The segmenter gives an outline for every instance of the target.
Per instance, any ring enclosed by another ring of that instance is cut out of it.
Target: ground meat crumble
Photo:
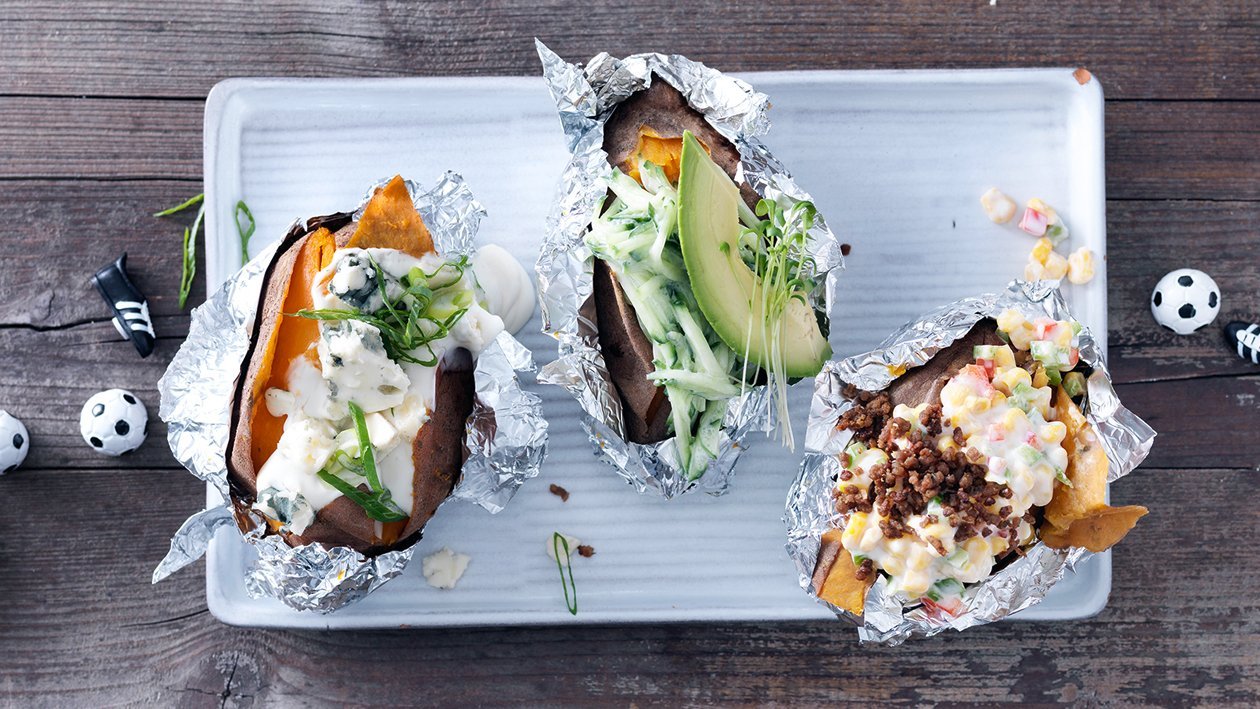
[[[837,422],[837,429],[853,431],[855,440],[889,453],[889,462],[874,466],[869,472],[873,483],[869,492],[843,482],[854,477],[850,470],[843,470],[835,493],[837,509],[841,513],[878,511],[885,518],[879,526],[886,538],[893,540],[914,532],[907,521],[910,516],[923,514],[931,500],[939,497],[943,514],[956,529],[955,542],[962,542],[978,534],[987,537],[994,533],[1010,539],[1010,548],[1015,551],[1020,518],[1009,518],[1011,506],[1002,506],[996,514],[988,508],[1000,499],[1011,499],[1012,492],[1007,485],[986,480],[987,467],[983,461],[983,455],[973,448],[962,449],[965,439],[960,429],[952,428],[951,436],[959,448],[943,451],[937,449],[937,440],[946,427],[939,404],[931,404],[921,413],[919,422],[925,430],[912,430],[911,422],[892,416],[893,406],[887,392],[873,393],[849,387],[843,394],[855,403]],[[873,572],[869,558],[857,569],[856,578],[864,581]],[[893,440],[908,437],[908,446],[898,449]],[[931,540],[939,553],[945,552],[939,541]],[[853,461],[843,460],[846,469]],[[1031,521],[1031,512],[1024,518]]]

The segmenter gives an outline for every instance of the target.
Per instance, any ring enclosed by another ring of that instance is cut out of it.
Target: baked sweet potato
[[[1052,500],[1044,509],[1044,518],[1038,531],[1039,537],[1050,548],[1083,547],[1095,552],[1103,551],[1121,540],[1147,510],[1137,506],[1111,508],[1105,502],[1108,462],[1099,439],[1077,406],[1059,386],[1053,397],[1053,419],[1066,424],[1067,433],[1062,445],[1067,455],[1066,482],[1055,482]],[[903,404],[913,408],[925,403],[939,404],[944,386],[966,366],[975,363],[974,348],[979,345],[1003,345],[995,320],[983,319],[964,336],[938,352],[927,362],[902,374],[887,389],[892,407]],[[874,577],[864,582],[856,580],[852,556],[841,544],[842,530],[834,529],[824,534],[812,578],[815,594],[832,604],[859,615],[862,611],[862,600]]]
[[[319,334],[318,321],[290,316],[312,306],[310,290],[319,271],[331,261],[334,249],[352,245],[364,248],[393,248],[417,255],[433,250],[433,243],[400,178],[395,178],[375,194],[357,223],[348,212],[310,219],[305,227],[296,226],[285,236],[264,274],[257,314],[235,389],[226,459],[236,515],[242,529],[252,526],[248,517],[257,495],[257,474],[275,450],[285,419],[270,415],[263,396],[270,387],[287,389],[287,368],[299,357],[313,357]],[[316,512],[314,521],[299,535],[286,533],[286,541],[294,545],[314,543],[350,547],[367,555],[404,547],[418,540],[422,529],[457,483],[466,453],[464,442],[465,423],[475,403],[474,362],[468,350],[456,349],[446,353],[436,373],[435,401],[441,402],[413,441],[413,506],[406,521],[382,523],[369,518],[362,507],[343,495]]]
[[[606,123],[603,146],[610,164],[638,180],[638,160],[640,156],[663,168],[670,180],[676,180],[683,133],[689,131],[694,134],[720,167],[734,179],[740,160],[738,150],[709,124],[701,114],[690,107],[682,94],[658,77],[649,88],[634,95],[619,105]],[[671,408],[663,389],[645,378],[654,370],[651,345],[641,328],[635,312],[610,269],[596,258],[592,297],[595,301],[599,341],[611,379],[621,397],[627,439],[636,443],[655,443],[667,439]],[[757,195],[745,184],[740,193],[750,207],[756,205]]]

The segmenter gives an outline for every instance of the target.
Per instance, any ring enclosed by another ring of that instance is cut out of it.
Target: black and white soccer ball
[[[1166,274],[1157,284],[1152,294],[1151,309],[1154,319],[1161,325],[1178,334],[1189,334],[1213,322],[1220,311],[1220,291],[1214,280],[1203,272],[1193,269],[1177,269]]]
[[[111,456],[118,456],[135,450],[144,442],[147,432],[148,415],[146,408],[133,393],[120,389],[111,389],[94,394],[83,406],[80,417],[80,431],[85,441],[96,451]]]
[[[21,421],[4,410],[0,408],[0,475],[10,472],[23,463],[28,453],[30,437],[27,430]]]

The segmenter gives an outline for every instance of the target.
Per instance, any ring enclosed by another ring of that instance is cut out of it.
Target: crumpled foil
[[[811,580],[824,532],[839,526],[839,516],[831,493],[841,468],[838,457],[853,434],[834,428],[839,416],[852,405],[841,393],[848,383],[870,392],[885,389],[896,377],[895,372],[921,365],[969,331],[976,322],[1012,308],[1031,318],[1073,319],[1061,293],[1048,282],[1027,283],[1016,279],[1005,292],[964,299],[924,315],[892,334],[875,351],[828,363],[817,377],[806,437],[806,455],[787,497],[785,519],[788,530],[787,549],[797,568],[801,587],[814,596]],[[963,596],[964,609],[957,617],[930,613],[921,605],[908,606],[888,592],[886,579],[880,578],[868,594],[861,619],[819,599],[841,617],[857,625],[861,641],[898,645],[913,635],[931,636],[948,629],[959,630],[997,620],[1038,603],[1065,572],[1092,554],[1081,547],[1055,551],[1038,541],[1021,557],[983,581],[968,586]],[[1129,473],[1147,457],[1156,432],[1119,402],[1107,371],[1104,354],[1087,327],[1079,335],[1081,361],[1094,370],[1087,382],[1088,395],[1084,413],[1101,438],[1109,460],[1108,481],[1113,481]]]
[[[236,526],[230,502],[225,459],[234,386],[249,343],[249,335],[260,296],[263,272],[277,251],[274,244],[250,262],[192,314],[189,335],[160,381],[160,417],[168,424],[168,440],[175,458],[191,472],[218,492],[221,501],[190,517],[173,536],[170,551],[153,573],[154,584],[202,556],[219,526]],[[466,427],[467,458],[460,479],[450,498],[472,502],[492,513],[500,512],[524,481],[537,475],[546,451],[547,427],[538,397],[522,390],[515,372],[534,370],[531,353],[505,331],[478,356],[475,369],[476,401]],[[325,548],[318,544],[290,547],[255,514],[252,527],[241,534],[257,553],[258,560],[248,572],[245,586],[253,597],[273,596],[295,609],[329,612],[361,598],[401,572],[411,559],[414,547],[367,557],[347,547]],[[429,190],[411,181],[405,182],[441,254],[473,254],[474,238],[485,212],[459,174],[447,173]],[[354,218],[361,214],[364,205],[382,181],[368,190]],[[309,220],[299,220],[292,228],[306,231]]]
[[[649,446],[625,440],[621,400],[610,379],[598,343],[593,313],[583,309],[592,293],[592,253],[583,241],[612,171],[602,147],[605,123],[619,104],[658,78],[678,89],[718,132],[736,146],[742,158],[736,181],[747,182],[762,198],[813,201],[758,139],[769,130],[768,98],[739,80],[679,55],[638,54],[620,60],[601,52],[584,66],[567,63],[541,43],[536,42],[546,81],[555,101],[572,156],[564,171],[561,186],[549,217],[537,268],[544,331],[558,339],[558,358],[543,367],[538,381],[565,387],[585,410],[581,421],[597,453],[641,493],[653,488],[666,499],[697,488],[715,495],[726,493],[748,433],[773,430],[778,423],[767,387],[754,387],[728,403],[717,456],[698,480],[690,481],[678,462],[672,438]],[[808,237],[808,250],[816,261],[819,289],[809,297],[814,308],[828,313],[836,277],[844,265],[838,243],[820,215]]]

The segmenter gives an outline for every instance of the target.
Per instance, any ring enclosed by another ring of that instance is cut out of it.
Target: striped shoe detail
[[[124,337],[129,337],[123,330],[124,328],[134,331],[147,333],[151,338],[155,336],[147,302],[121,300],[115,302],[115,306],[126,322],[121,324],[116,317],[114,320],[115,326]]]

